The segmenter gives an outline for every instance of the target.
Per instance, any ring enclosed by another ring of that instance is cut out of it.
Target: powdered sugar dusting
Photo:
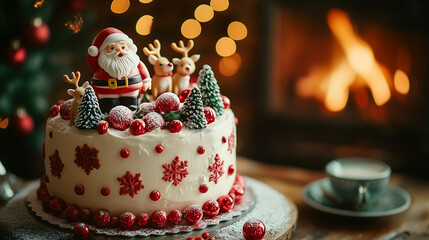
[[[156,108],[154,104],[149,102],[144,102],[140,104],[140,111],[142,115],[143,116],[144,116],[151,112],[156,112]]]
[[[157,128],[162,128],[164,125],[164,120],[162,116],[158,113],[154,112],[150,112],[145,116],[143,118],[144,123],[145,122],[147,131],[150,132]]]

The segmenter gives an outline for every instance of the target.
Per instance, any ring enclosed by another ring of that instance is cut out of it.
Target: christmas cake
[[[94,74],[91,81],[79,86],[80,72],[72,73],[72,77],[64,76],[65,81],[75,86],[67,91],[73,98],[53,106],[46,124],[46,140],[43,147],[46,176],[42,180],[37,193],[46,211],[63,216],[71,221],[86,222],[102,227],[120,226],[124,228],[149,226],[162,227],[167,224],[196,223],[204,217],[213,217],[232,208],[244,194],[244,179],[236,174],[236,120],[227,97],[222,96],[211,68],[207,64],[200,70],[197,83],[189,86],[189,75],[195,71],[195,64],[200,55],[187,56],[194,44],[191,40],[186,47],[181,40],[178,45],[172,44],[173,49],[182,54],[183,58],[173,60],[184,79],[172,81],[173,64],[160,54],[160,44],[157,40],[144,51],[155,70],[155,75],[151,78],[146,67],[136,54],[137,48],[129,37],[116,28],[106,28],[97,35],[88,50],[89,65]],[[149,96],[149,88],[158,96]]]

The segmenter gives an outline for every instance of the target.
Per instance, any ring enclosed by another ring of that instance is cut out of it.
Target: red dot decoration
[[[264,224],[261,220],[257,219],[251,219],[247,221],[246,221],[244,225],[243,226],[243,236],[244,236],[246,240],[260,240],[264,237],[266,232],[266,228]]]
[[[108,187],[103,187],[101,190],[101,194],[104,196],[108,196],[110,193],[110,191]]]
[[[174,224],[179,224],[182,219],[182,213],[178,210],[173,210],[173,212],[172,210],[168,216],[169,221]]]
[[[93,220],[93,222],[98,226],[103,227],[108,226],[106,225],[110,224],[111,217],[109,212],[104,210],[100,210],[94,215]]]
[[[149,215],[146,213],[140,213],[137,217],[137,225],[141,227],[142,227],[148,224],[149,220]]]
[[[228,169],[228,175],[233,175],[233,174],[235,170],[233,165],[230,165]]]
[[[200,184],[199,191],[202,193],[206,193],[208,190],[208,186],[206,184],[202,184],[201,186]]]
[[[130,228],[134,223],[136,218],[133,213],[128,212],[126,212],[121,214],[119,220],[120,218],[120,223],[122,228],[127,229],[125,228]]]
[[[125,148],[123,148],[120,152],[121,157],[124,158],[128,158],[130,154],[129,150]]]
[[[154,201],[158,201],[160,199],[161,195],[162,194],[158,191],[155,190],[151,192],[150,195],[150,199]]]
[[[64,211],[64,214],[67,220],[74,221],[78,219],[80,214],[80,210],[77,206],[73,205],[69,205]]]
[[[164,149],[164,147],[160,144],[155,147],[155,151],[158,153],[162,153]]]
[[[214,200],[210,200],[204,203],[202,208],[204,212],[204,215],[209,217],[213,217],[219,214],[220,210],[220,206],[218,202]]]
[[[88,225],[87,225],[84,223],[76,223],[73,228],[73,232],[75,237],[79,239],[85,239],[89,237],[90,231]]]
[[[227,195],[223,195],[225,196],[221,196],[218,200],[220,207],[221,211],[223,212],[227,212],[234,207],[234,201],[231,196]]]
[[[201,155],[205,153],[205,148],[203,146],[199,146],[197,149],[197,153]]]
[[[52,198],[54,199],[50,200],[50,204],[49,207],[51,212],[55,214],[58,214],[64,210],[65,206],[65,205],[64,201],[58,198]]]
[[[82,195],[84,192],[84,186],[81,184],[77,184],[74,189],[75,193],[79,195]]]
[[[196,223],[201,220],[201,219],[203,216],[203,212],[201,208],[199,206],[195,205],[192,205],[188,207],[184,210],[184,215],[186,219],[187,220],[191,223]]]
[[[226,143],[227,141],[226,137],[222,137],[222,143]]]
[[[202,236],[204,239],[208,239],[210,235],[209,234],[208,232],[204,232],[202,235]]]
[[[49,133],[49,136],[52,140],[53,136],[53,132],[51,130]]]
[[[150,219],[153,226],[156,227],[162,227],[166,225],[167,223],[168,216],[167,215],[164,211],[160,210],[158,210],[153,213],[152,214]]]
[[[80,217],[82,221],[87,222],[89,222],[91,220],[92,216],[92,212],[88,209],[81,209],[80,213]]]

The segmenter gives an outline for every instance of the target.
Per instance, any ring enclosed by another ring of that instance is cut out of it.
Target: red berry
[[[160,210],[158,210],[153,213],[152,212],[151,218],[151,222],[154,227],[162,227],[166,225],[167,223],[167,219],[168,219],[167,215],[164,211]]]
[[[95,214],[93,218],[93,222],[97,225],[101,227],[108,226],[106,225],[110,224],[110,214],[109,212],[104,210],[100,210]]]
[[[145,122],[146,126],[146,131],[149,132],[150,132],[156,129],[156,128],[160,128],[163,129],[165,122],[162,116],[158,113],[154,112],[151,112],[149,113],[143,117],[143,121]]]
[[[140,104],[140,111],[143,116],[144,116],[151,112],[155,112],[157,111],[155,105],[151,103],[147,102],[143,102],[145,103]]]
[[[156,104],[156,109],[160,112],[169,113],[170,111],[174,111],[179,110],[180,101],[177,95],[173,93],[169,92],[167,92],[162,94],[156,99],[155,106]]]
[[[82,221],[89,222],[91,220],[92,216],[92,212],[88,209],[81,209],[80,214],[80,218]]]
[[[205,215],[209,217],[213,217],[219,214],[220,210],[220,207],[218,202],[214,200],[210,200],[204,203],[202,208],[204,212],[204,216]]]
[[[135,222],[135,218],[134,214],[133,214],[129,212],[125,212],[120,215],[120,219],[121,227],[123,228],[127,228],[131,227],[134,223]]]
[[[89,229],[87,225],[83,223],[78,223],[74,225],[73,230],[74,236],[81,239],[85,239],[89,237]]]
[[[74,221],[78,219],[80,214],[80,210],[77,206],[73,205],[70,205],[65,209],[64,214],[67,220],[72,221]]]
[[[239,185],[233,185],[233,186],[230,191],[229,194],[230,195],[234,194],[235,198],[234,200],[237,202],[241,200],[245,192],[244,188]]]
[[[257,219],[251,219],[247,221],[246,221],[244,225],[243,226],[243,236],[244,236],[246,240],[260,240],[264,237],[266,232],[266,228],[264,224],[261,220]]]
[[[185,240],[195,240],[195,238],[191,237],[189,237]]]
[[[182,213],[178,210],[174,210],[170,212],[168,218],[171,223],[176,224],[180,223],[180,222],[182,219]]]
[[[128,158],[130,154],[129,150],[125,148],[123,148],[120,152],[121,157],[124,158]]]
[[[215,238],[213,237],[211,237],[207,240],[215,240]]]
[[[120,105],[119,105],[110,110],[109,115],[108,113],[107,119],[110,125],[114,128],[122,131],[129,127],[130,124],[133,120],[134,119],[132,111],[128,108],[124,106]]]
[[[110,227],[116,227],[116,225],[117,225],[119,221],[117,217],[111,217],[110,223]]]
[[[61,108],[60,105],[53,105],[50,110],[50,117],[52,118],[56,116],[57,116],[60,111]]]
[[[205,239],[201,237],[197,237],[197,238],[194,239],[196,240],[203,240]]]
[[[157,153],[162,153],[164,149],[164,147],[160,144],[156,146],[155,149]]]
[[[233,165],[230,165],[228,169],[228,175],[233,175],[233,174],[235,170]]]
[[[103,134],[106,133],[109,127],[109,123],[107,121],[103,120],[101,120],[97,125],[97,130],[99,134]]]
[[[65,208],[65,204],[64,201],[58,198],[54,198],[50,200],[50,205],[49,207],[52,213],[57,214],[61,213],[64,209]]]
[[[141,119],[136,119],[131,122],[130,129],[131,134],[136,135],[140,135],[145,133],[146,131],[146,127],[145,122]]]
[[[202,184],[201,186],[200,184],[199,191],[202,193],[206,193],[208,190],[208,186],[206,184]]]
[[[202,235],[202,236],[204,239],[208,239],[210,235],[209,234],[208,232],[204,232]]]
[[[222,99],[224,104],[224,109],[230,109],[230,99],[227,97],[222,95]]]
[[[108,196],[110,193],[110,191],[108,187],[103,187],[101,190],[101,194],[104,196]]]
[[[191,223],[195,223],[201,220],[203,216],[203,212],[201,208],[199,206],[195,205],[190,205],[192,206],[187,207],[184,211],[185,218]]]
[[[155,190],[151,192],[150,195],[150,199],[154,201],[158,201],[160,199],[161,195],[162,194],[158,191]]]
[[[226,143],[227,141],[225,137],[222,137],[222,143]]]
[[[149,222],[149,215],[146,213],[140,213],[137,217],[137,225],[139,225],[141,227],[146,226]]]
[[[60,106],[60,112],[61,118],[66,119],[70,119],[70,113],[71,101],[72,103],[73,99],[68,99],[67,101],[63,102]]]
[[[84,186],[81,184],[77,184],[74,189],[75,193],[79,195],[82,195],[84,192]]]
[[[181,91],[178,96],[178,97],[180,101],[180,103],[182,103],[186,100],[188,96],[191,91],[190,89],[186,89],[182,91]]]
[[[236,178],[234,182],[234,185],[238,185],[244,188],[245,188],[246,184],[245,183],[244,177],[240,175],[239,176],[237,173]]]
[[[223,195],[225,196],[221,196],[218,200],[220,207],[222,212],[226,212],[233,208],[234,206],[234,201],[231,196],[227,195]]]
[[[206,120],[207,120],[207,124],[209,124],[215,121],[216,116],[216,112],[210,107],[204,107],[204,112]]]
[[[168,127],[171,133],[181,132],[179,131],[181,131],[183,127],[183,123],[179,120],[173,120],[173,121],[169,123]]]
[[[205,148],[203,146],[199,146],[197,149],[197,153],[202,155],[203,154],[205,153]]]
[[[149,220],[149,215],[146,213],[140,213],[137,217],[137,225],[141,227],[146,226],[148,224]]]

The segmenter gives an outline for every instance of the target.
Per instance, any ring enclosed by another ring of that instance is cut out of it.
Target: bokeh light
[[[232,76],[236,74],[239,69],[241,65],[241,56],[237,53],[235,53],[229,57],[222,58],[219,63],[219,69],[221,74],[225,76]]]
[[[201,34],[201,26],[199,22],[197,20],[193,19],[188,19],[182,24],[181,28],[181,32],[183,36],[189,39],[191,39],[195,38]]]
[[[7,128],[9,121],[9,119],[7,118],[1,118],[0,116],[0,128],[4,129]]]
[[[404,94],[408,94],[410,87],[410,83],[409,79],[407,75],[404,71],[397,69],[394,75],[394,85],[396,90],[400,93],[406,95]]]
[[[211,6],[213,10],[221,12],[219,11],[226,11],[224,10],[228,9],[229,5],[229,1],[227,0],[211,0],[210,2],[210,6]]]
[[[247,37],[247,30],[246,26],[242,23],[237,21],[233,21],[235,22],[230,23],[227,30],[228,34],[229,37],[234,40],[241,40]]]
[[[144,15],[137,21],[136,26],[136,32],[139,34],[144,36],[150,34],[153,21],[153,17],[149,15]]]
[[[149,3],[153,1],[154,0],[138,0],[142,3]]]
[[[197,21],[198,20],[200,22],[206,22],[210,21],[213,17],[214,16],[214,12],[212,8],[208,5],[204,4],[202,4],[195,9],[194,15]]]
[[[34,8],[38,8],[42,6],[45,2],[44,0],[36,0],[34,4]]]
[[[130,1],[128,0],[113,0],[111,6],[111,10],[112,12],[117,14],[121,14],[127,11],[130,5]]]
[[[219,39],[216,44],[216,51],[219,55],[223,57],[227,57],[230,56],[236,52],[236,46],[235,41],[228,37],[223,37]]]

